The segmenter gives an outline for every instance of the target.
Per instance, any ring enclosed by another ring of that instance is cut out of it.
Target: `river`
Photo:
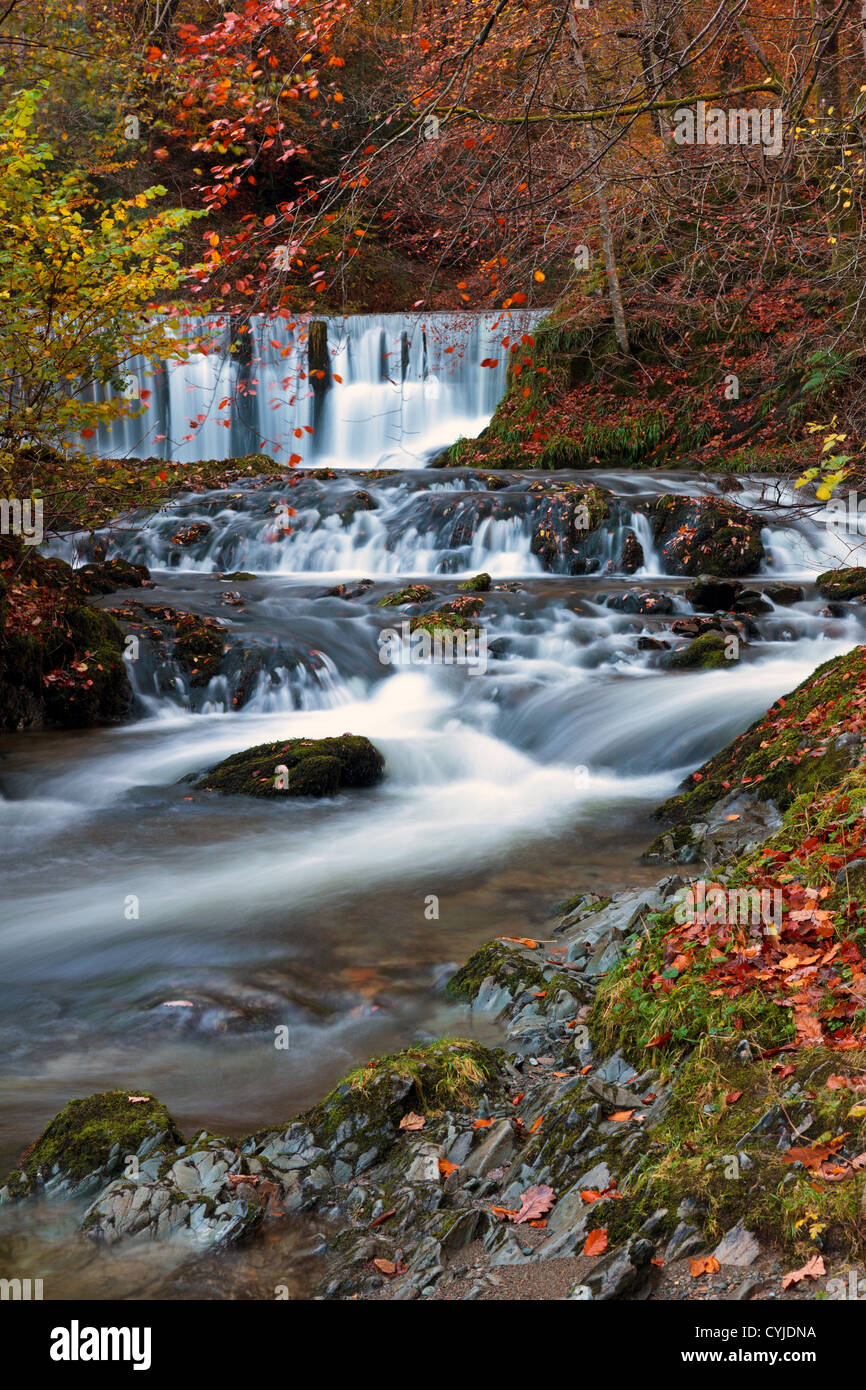
[[[592,574],[557,573],[532,550],[538,474],[507,474],[494,492],[467,470],[424,468],[434,452],[487,423],[506,380],[496,340],[528,323],[390,315],[330,326],[335,379],[323,400],[295,391],[301,347],[284,325],[255,325],[252,360],[236,361],[227,328],[208,352],[155,377],[141,364],[148,411],[100,440],[102,451],[209,459],[265,447],[285,461],[297,429],[305,434],[304,463],[327,472],[292,484],[249,485],[180,497],[153,517],[124,518],[106,539],[110,553],[149,565],[157,587],[133,598],[221,619],[232,651],[224,672],[198,688],[152,661],[130,662],[136,714],[124,727],[8,735],[0,739],[0,813],[5,904],[0,932],[0,1158],[5,1169],[70,1097],[119,1086],[154,1091],[182,1126],[241,1133],[313,1103],[350,1066],[415,1039],[468,1031],[467,1017],[440,992],[449,967],[493,935],[545,935],[555,902],[585,888],[604,894],[660,876],[637,857],[658,829],[648,815],[680,780],[822,662],[865,639],[853,610],[830,611],[812,581],[846,553],[846,540],[820,512],[801,517],[788,486],[752,477],[729,500],[762,511],[766,558],[754,588],[785,578],[803,586],[803,599],[759,613],[743,656],[729,671],[662,672],[645,640],[663,627],[663,618],[611,610],[608,598],[635,590],[665,590],[675,615],[691,614],[683,580],[664,575],[640,502],[657,493],[714,494],[720,481],[707,474],[613,471],[557,475],[557,483],[593,480],[616,495],[618,509]],[[282,737],[346,733],[366,734],[385,755],[387,776],[378,788],[317,801],[251,802],[192,793],[187,778],[235,751]],[[407,582],[426,582],[443,598],[482,569],[500,586],[482,597],[490,657],[483,672],[444,664],[393,669],[379,660],[378,636],[404,615],[375,601]],[[622,529],[631,527],[641,543],[643,564],[630,576],[617,569]],[[326,594],[335,585],[367,577],[373,586],[353,599]],[[256,673],[237,708],[233,692],[254,651]],[[81,560],[91,542],[69,536],[56,552]],[[171,538],[195,525],[201,538],[181,547]],[[289,1026],[289,1050],[274,1048],[277,1026]],[[293,510],[290,531],[274,524],[285,504]]]

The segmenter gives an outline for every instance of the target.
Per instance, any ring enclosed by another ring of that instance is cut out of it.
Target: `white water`
[[[203,344],[184,361],[170,362],[157,369],[140,357],[128,362],[129,378],[137,392],[150,394],[142,415],[99,430],[96,451],[107,456],[159,456],[183,462],[265,451],[284,464],[296,453],[305,463],[337,468],[416,467],[424,457],[463,436],[473,437],[486,425],[504,389],[509,344],[530,328],[537,314],[505,312],[462,316],[444,313],[372,315],[327,320],[332,382],[318,397],[308,377],[307,325],[288,326],[283,319],[252,318],[249,333],[238,337],[225,317],[178,322],[178,336]],[[232,342],[244,344],[245,353],[232,352]],[[498,365],[480,368],[486,358]]]
[[[644,566],[627,584],[670,588],[677,616],[691,613],[682,583],[664,577],[640,499],[650,492],[707,493],[713,484],[687,475],[587,474],[624,501],[599,554],[599,573],[577,579],[546,573],[531,547],[537,494],[526,493],[527,478],[491,495],[466,476],[414,471],[425,453],[484,427],[504,384],[504,353],[492,342],[510,329],[429,316],[426,365],[418,319],[387,316],[348,322],[334,358],[336,384],[316,417],[310,395],[279,390],[279,409],[269,410],[277,373],[299,370],[303,347],[287,338],[285,359],[254,326],[257,392],[223,429],[218,405],[243,375],[224,351],[171,370],[155,388],[147,418],[101,441],[106,450],[198,459],[264,447],[285,460],[295,429],[315,420],[315,463],[341,469],[338,480],[191,496],[113,536],[110,552],[152,565],[159,588],[123,597],[219,616],[234,650],[226,669],[201,690],[145,660],[130,670],[138,696],[137,721],[120,728],[6,738],[0,768],[0,818],[9,902],[0,925],[0,1037],[17,1100],[0,1113],[0,1136],[20,1148],[69,1096],[119,1084],[154,1090],[197,1122],[257,1124],[316,1098],[344,1069],[373,1051],[405,1044],[417,1029],[466,1029],[464,1016],[441,1016],[428,991],[433,971],[498,933],[545,932],[551,900],[589,885],[604,892],[642,872],[635,858],[654,833],[643,817],[691,771],[823,662],[864,639],[859,609],[831,618],[815,592],[764,615],[730,671],[665,673],[640,640],[667,636],[657,620],[613,612],[604,599],[627,586],[604,569],[629,524],[644,548]],[[245,748],[287,737],[342,734],[365,734],[384,752],[387,776],[379,787],[320,801],[258,802],[194,792],[186,778]],[[376,606],[382,594],[413,578],[431,578],[438,599],[455,597],[458,578],[483,570],[517,588],[485,594],[482,617],[492,648],[484,675],[443,667],[391,671],[378,660],[377,636],[406,611]],[[785,494],[767,511],[765,579],[789,576],[805,581],[833,563],[845,541],[819,517],[794,520],[783,511],[799,499]],[[323,596],[327,582],[365,576],[387,580],[355,601]],[[236,677],[249,650],[265,654],[242,709],[231,705]],[[289,1019],[294,1030],[291,1069],[274,1053],[272,1025]],[[402,333],[409,335],[406,377],[381,378],[381,341],[400,367]],[[395,463],[406,470],[396,481],[352,478],[346,470]],[[173,543],[175,533],[201,521],[212,530],[191,548]],[[162,1004],[174,998],[205,1001],[184,1020]],[[237,568],[259,577],[221,585],[213,573]],[[295,508],[289,532],[274,524],[280,500]],[[375,503],[340,522],[359,489]],[[206,415],[192,439],[182,440],[187,413]],[[232,1011],[252,997],[262,1010],[238,1021]],[[760,482],[732,499],[757,506]],[[425,918],[427,896],[438,897],[440,917]],[[242,607],[222,604],[228,589],[238,590]],[[463,357],[444,351],[451,341],[467,343]]]

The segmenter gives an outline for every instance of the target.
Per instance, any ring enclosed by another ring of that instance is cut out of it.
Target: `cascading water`
[[[712,496],[712,481],[680,473],[503,474],[491,488],[477,472],[418,468],[425,453],[484,427],[504,385],[503,323],[395,315],[351,320],[333,333],[335,384],[318,410],[309,389],[292,401],[280,378],[300,368],[302,344],[254,323],[252,365],[227,353],[228,327],[217,351],[155,376],[148,414],[101,439],[104,450],[199,459],[262,448],[279,433],[286,462],[296,428],[312,425],[317,464],[341,470],[336,478],[304,473],[178,498],[155,515],[127,518],[100,537],[103,551],[151,566],[155,585],[104,599],[144,634],[142,657],[130,669],[137,701],[135,722],[74,737],[52,733],[4,738],[0,811],[11,904],[0,926],[0,1012],[10,1103],[0,1108],[1,1145],[10,1159],[72,1095],[122,1085],[154,1091],[185,1124],[238,1133],[317,1099],[350,1064],[422,1034],[467,1030],[468,1020],[430,992],[443,967],[494,935],[547,934],[550,904],[581,887],[608,893],[658,871],[636,860],[657,829],[646,815],[691,770],[824,661],[864,639],[863,605],[827,607],[810,582],[845,543],[817,517],[793,519],[784,489],[765,506],[765,565],[749,582],[770,595],[739,628],[745,646],[729,670],[670,672],[659,664],[673,622],[695,620],[684,580],[665,575],[648,505],[656,495]],[[385,754],[387,775],[379,787],[317,801],[223,798],[194,791],[191,779],[230,753],[279,739],[346,733],[366,734]],[[425,664],[396,669],[382,663],[379,637],[416,613],[469,597],[457,584],[484,569],[493,583],[477,595],[487,646],[486,670]],[[227,647],[218,673],[197,684],[170,649],[148,648],[146,634],[170,610],[218,621]],[[570,532],[551,550],[543,544],[551,500],[591,480],[612,494],[611,513],[587,552]],[[418,605],[381,604],[395,590],[424,579],[433,594]],[[78,536],[55,548],[72,560],[88,557],[94,538]],[[291,1065],[272,1045],[277,1024],[291,1025]],[[663,605],[623,606],[648,588],[663,592]],[[758,483],[732,496],[746,510],[760,503]],[[799,583],[784,600],[769,582],[783,575]],[[629,537],[643,560],[623,571]],[[388,460],[394,476],[361,475]],[[424,915],[433,894],[440,917]]]
[[[504,390],[509,348],[533,323],[537,314],[504,312],[461,316],[445,313],[372,315],[327,319],[326,367],[310,368],[308,326],[254,316],[243,326],[224,317],[177,322],[178,338],[192,346],[188,358],[155,366],[140,358],[129,361],[125,394],[141,402],[142,414],[98,430],[96,451],[107,456],[158,456],[182,462],[266,452],[284,464],[295,454],[308,464],[340,468],[412,467],[461,435],[474,436],[485,426]]]

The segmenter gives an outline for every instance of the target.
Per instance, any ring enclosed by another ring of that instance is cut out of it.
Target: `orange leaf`
[[[606,1226],[587,1233],[583,1251],[584,1256],[596,1256],[601,1254],[607,1249],[608,1241],[608,1236]]]
[[[706,1273],[716,1273],[720,1268],[720,1264],[716,1257],[712,1255],[689,1260],[689,1265],[690,1273],[692,1278],[697,1278]]]

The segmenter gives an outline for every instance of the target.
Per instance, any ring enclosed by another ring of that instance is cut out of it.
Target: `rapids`
[[[657,830],[648,813],[679,781],[821,663],[866,639],[856,605],[830,610],[814,589],[815,575],[848,556],[852,540],[817,509],[805,516],[787,486],[751,478],[729,499],[761,512],[766,559],[754,588],[785,577],[803,586],[803,598],[786,607],[769,601],[732,670],[662,672],[647,641],[660,632],[661,618],[611,610],[610,596],[650,588],[670,594],[674,616],[691,615],[685,581],[664,575],[641,502],[662,492],[713,496],[719,485],[709,474],[608,472],[557,475],[556,483],[595,481],[615,494],[618,512],[602,537],[596,573],[576,575],[545,570],[531,542],[541,495],[528,489],[539,475],[513,474],[492,494],[468,471],[424,467],[435,450],[484,427],[504,388],[504,364],[484,368],[504,330],[492,319],[389,315],[329,326],[334,372],[344,379],[320,400],[293,392],[302,348],[289,332],[255,323],[253,364],[229,353],[230,328],[205,325],[218,347],[156,374],[140,366],[152,392],[146,414],[100,439],[102,453],[157,453],[183,461],[267,449],[286,459],[295,428],[314,428],[309,463],[337,474],[181,496],[151,518],[128,516],[102,538],[107,552],[150,566],[156,588],[110,596],[105,607],[135,601],[219,618],[231,649],[221,673],[199,688],[150,655],[130,664],[136,715],[125,727],[6,735],[0,741],[0,816],[5,904],[0,931],[0,1038],[3,1060],[0,1153],[4,1169],[70,1097],[116,1086],[153,1090],[183,1125],[237,1134],[316,1101],[343,1071],[375,1052],[472,1026],[438,989],[452,963],[494,935],[545,934],[553,903],[579,890],[611,891],[660,876],[637,858]],[[379,788],[316,802],[263,803],[195,794],[186,779],[235,751],[283,737],[341,734],[366,734],[385,754],[387,776]],[[392,669],[380,661],[378,636],[406,615],[376,600],[407,582],[424,580],[441,600],[481,569],[503,586],[483,595],[489,659],[483,673],[441,664]],[[623,528],[638,535],[644,562],[631,576],[617,568]],[[76,562],[87,557],[94,538],[69,536],[53,550]],[[354,599],[327,593],[338,582],[367,578],[373,585]],[[232,694],[253,652],[256,674],[238,708]],[[274,1050],[274,1027],[289,1025],[291,1050]],[[172,538],[193,525],[206,528],[192,545]],[[217,402],[244,389],[228,417]],[[362,469],[396,470],[372,479]],[[290,527],[275,520],[290,505]]]

